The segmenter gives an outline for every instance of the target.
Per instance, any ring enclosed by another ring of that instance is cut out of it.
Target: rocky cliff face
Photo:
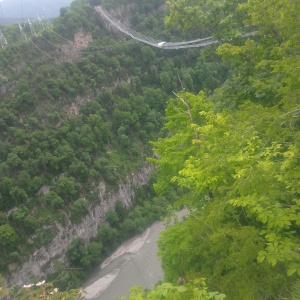
[[[118,20],[125,26],[130,26],[131,24],[130,20],[133,12],[135,8],[135,6],[132,2],[131,4],[122,5],[118,5],[118,6],[114,8],[109,10],[110,14]]]
[[[131,17],[134,10],[134,4],[129,4],[127,5],[121,5],[112,9],[111,8],[108,12],[112,19],[113,18],[116,23],[123,27],[130,27],[131,23],[130,22]],[[100,6],[96,6],[95,9],[95,16],[102,25],[110,31],[117,33],[115,34],[120,34],[120,32],[113,26],[111,24],[102,12],[102,7]]]
[[[113,208],[117,200],[121,200],[126,207],[130,207],[134,198],[134,193],[133,186],[146,185],[149,174],[152,169],[150,166],[144,167],[137,173],[127,177],[126,181],[119,185],[119,189],[113,192],[107,192],[105,183],[101,182],[97,188],[96,192],[99,194],[100,201],[95,205],[90,206],[88,215],[84,218],[80,224],[73,224],[66,214],[65,226],[56,223],[57,232],[53,240],[50,245],[38,249],[33,253],[28,261],[22,265],[20,269],[14,272],[8,279],[9,283],[19,285],[28,284],[30,277],[42,278],[49,274],[54,272],[54,265],[57,259],[66,263],[66,249],[71,243],[73,238],[77,237],[82,239],[86,244],[91,238],[96,236],[99,226],[103,222],[105,214],[110,208]]]

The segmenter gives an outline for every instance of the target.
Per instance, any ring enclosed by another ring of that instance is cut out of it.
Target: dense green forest
[[[146,165],[146,158],[153,155],[149,141],[157,139],[164,120],[166,101],[173,91],[179,92],[183,86],[191,92],[214,89],[224,81],[228,73],[228,64],[224,62],[210,49],[200,52],[196,49],[164,52],[111,33],[102,26],[94,15],[93,4],[82,0],[75,0],[69,8],[62,8],[59,18],[51,20],[52,25],[34,24],[36,34],[32,34],[28,24],[21,24],[27,39],[22,39],[18,25],[5,26],[2,30],[9,44],[0,51],[0,71],[1,90],[0,113],[0,249],[1,253],[0,270],[6,277],[12,272],[16,272],[37,248],[50,245],[59,227],[69,220],[75,224],[87,216],[90,209],[99,203],[98,189],[99,183],[104,182],[107,190],[113,192],[132,172],[137,172]],[[75,236],[66,253],[72,271],[68,271],[62,262],[57,261],[55,274],[49,279],[60,277],[59,288],[68,288],[78,286],[87,273],[123,240],[138,233],[165,213],[168,205],[179,197],[181,188],[172,187],[163,195],[156,195],[152,187],[155,173],[150,178],[148,185],[135,187],[134,207],[128,208],[119,200],[107,213],[97,235],[87,245]],[[166,12],[160,8],[164,1],[136,1],[130,19],[132,26],[145,33],[160,34],[162,39],[172,39],[172,33],[178,29],[165,29],[163,21]],[[83,47],[84,40],[76,40],[74,36],[79,33],[90,42]]]
[[[189,213],[185,220],[170,227],[160,237],[159,246],[166,282],[149,291],[134,288],[130,299],[225,299],[280,299],[299,299],[299,223],[300,168],[299,163],[299,132],[300,6],[300,1],[258,0],[239,1],[169,0],[167,12],[159,8],[165,1],[136,1],[130,24],[145,33],[160,34],[162,40],[182,39],[196,33],[213,35],[224,43],[217,48],[168,51],[151,48],[109,33],[93,18],[93,6],[101,2],[75,0],[69,9],[62,9],[60,17],[53,20],[53,25],[25,41],[20,39],[16,26],[8,27],[5,32],[10,45],[0,51],[1,84],[0,119],[1,132],[0,151],[0,229],[1,271],[6,275],[14,264],[21,264],[37,247],[50,243],[55,233],[49,224],[56,222],[63,224],[66,215],[75,223],[80,221],[97,202],[96,186],[103,180],[112,191],[132,172],[144,165],[146,157],[158,167],[147,186],[136,188],[136,205],[129,210],[118,201],[114,209],[106,212],[106,222],[88,246],[75,238],[67,251],[69,264],[81,271],[65,272],[59,261],[53,278],[64,272],[61,287],[69,287],[70,280],[76,286],[87,271],[121,241],[140,231],[158,217],[165,214],[167,206],[175,201],[174,209],[187,205]],[[79,30],[91,34],[92,40],[87,47],[69,56],[62,46]],[[109,9],[120,3],[125,5],[133,1],[101,1]],[[44,285],[31,292],[47,294],[53,287]],[[242,34],[255,30],[254,36],[244,39]],[[16,289],[8,292],[23,297],[22,291]],[[46,185],[50,191],[44,194],[39,192]],[[55,293],[53,300],[64,296]]]

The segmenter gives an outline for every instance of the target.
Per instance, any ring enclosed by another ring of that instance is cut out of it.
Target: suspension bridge
[[[132,38],[136,40],[154,47],[165,49],[172,49],[195,48],[200,48],[219,43],[220,42],[213,37],[210,37],[188,41],[176,42],[167,42],[155,39],[144,35],[138,32],[123,25],[120,21],[115,18],[107,11],[101,6],[96,6],[95,9],[101,18],[107,21],[112,26],[119,31]],[[247,37],[251,36],[256,32],[252,31],[241,36],[243,37]]]
[[[155,39],[138,32],[133,29],[127,27],[114,17],[106,10],[102,6],[98,5],[100,6],[95,6],[95,10],[98,15],[102,20],[106,20],[108,24],[118,31],[130,37],[135,40],[149,45],[153,47],[164,49],[175,49],[196,48],[200,48],[219,43],[220,42],[213,37],[209,37],[187,41],[175,42],[168,42],[160,40]],[[0,28],[0,46],[3,48],[8,44]],[[18,23],[21,35],[23,39],[28,39],[20,23]],[[36,35],[33,25],[28,18],[28,22],[32,36]],[[38,20],[43,29],[45,28],[45,24],[38,15]],[[243,37],[251,36],[256,32],[249,32],[241,36]],[[48,27],[50,25],[47,23]]]
[[[220,43],[212,37],[210,37],[188,41],[178,42],[167,42],[159,40],[149,37],[135,31],[135,30],[125,27],[120,21],[115,18],[107,11],[101,6],[96,6],[95,9],[101,18],[107,21],[114,28],[128,36],[136,40],[154,47],[165,49],[179,49],[186,48],[205,47],[213,44]]]

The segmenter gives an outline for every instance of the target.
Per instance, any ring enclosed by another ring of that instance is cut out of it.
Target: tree
[[[106,254],[108,254],[112,247],[114,247],[116,242],[117,236],[117,230],[113,228],[109,225],[107,224],[103,224],[99,229],[97,236],[97,239],[102,243],[103,247],[103,252]]]
[[[18,236],[12,227],[8,224],[5,224],[0,226],[0,246],[5,249],[7,248],[10,249],[15,247],[17,243],[18,239]]]
[[[222,251],[226,251],[225,243],[222,239],[223,234],[217,232],[222,230],[237,218],[240,222],[225,229],[228,233],[235,228],[236,232],[228,239],[235,243],[240,244],[239,239],[240,234],[245,237],[249,234],[249,242],[253,243],[251,253],[246,254],[239,264],[248,260],[252,261],[256,257],[259,263],[265,260],[274,267],[276,263],[287,268],[288,275],[298,271],[299,259],[297,253],[299,246],[298,231],[294,229],[294,224],[299,224],[299,207],[295,199],[298,188],[297,171],[298,167],[292,162],[294,155],[295,146],[286,146],[273,140],[291,140],[295,132],[277,121],[282,112],[277,107],[271,108],[248,102],[240,106],[239,110],[235,112],[226,109],[216,114],[210,102],[204,100],[203,95],[198,97],[185,94],[179,96],[176,108],[174,101],[170,103],[167,112],[169,116],[168,121],[165,126],[171,134],[155,143],[155,151],[159,157],[158,164],[160,168],[159,180],[155,187],[159,190],[164,190],[170,181],[192,190],[190,199],[186,204],[199,209],[204,209],[203,214],[196,216],[213,231],[202,235],[197,230],[197,235],[203,237],[207,245],[214,235],[216,244],[222,245]],[[213,258],[215,249],[197,252],[198,260],[205,261],[213,271],[217,269],[208,263]],[[225,211],[229,210],[231,214],[220,215],[221,223],[214,229],[215,224],[210,224],[209,217],[212,212],[214,221],[217,217],[213,208],[217,206],[220,214],[224,205]],[[193,261],[188,260],[186,269],[182,263],[178,264],[186,271],[194,266],[199,269],[205,269]],[[169,251],[162,254],[167,266],[174,270],[167,256],[172,260],[172,256]],[[187,253],[183,256],[192,259],[196,247],[192,247],[193,251]],[[293,173],[288,181],[283,180],[287,171]],[[279,272],[284,279],[280,269],[268,270],[269,274]],[[228,296],[232,296],[232,292],[222,286],[223,290]],[[186,234],[181,234],[187,244],[191,243]],[[254,238],[255,234],[261,236],[256,243]],[[240,266],[236,265],[230,273],[233,279],[234,269]],[[177,239],[172,241],[171,246],[179,243]],[[208,257],[202,257],[201,253],[207,253]],[[240,290],[236,286],[235,295]],[[221,283],[227,276],[222,276]],[[280,161],[273,159],[280,157]],[[177,255],[179,249],[175,247]],[[168,236],[163,239],[168,241]],[[270,277],[265,275],[265,280]],[[237,258],[231,260],[237,262]],[[246,273],[251,274],[250,269]],[[206,272],[205,276],[210,278]],[[262,264],[261,268],[266,269]],[[222,265],[221,261],[218,266]]]
[[[123,221],[126,216],[126,210],[124,204],[123,205],[122,201],[118,200],[117,202],[116,200],[115,207],[115,211],[117,214],[120,221],[120,222],[124,222]]]
[[[127,218],[123,221],[122,226],[122,231],[127,235],[125,236],[130,237],[132,236],[138,232],[137,224],[136,223],[133,219],[134,218]]]
[[[70,165],[69,169],[70,175],[71,175],[77,178],[82,182],[86,182],[89,172],[89,170],[85,164],[86,163],[81,162],[77,162],[75,161]]]
[[[14,168],[15,168],[19,167],[22,163],[22,161],[18,156],[17,154],[11,152],[11,153],[8,154],[6,162],[8,165]]]
[[[5,213],[1,211],[0,212],[0,226],[8,223],[8,219]]]
[[[168,72],[166,71],[164,71],[164,72],[160,74],[160,81],[163,89],[166,93],[170,93],[171,91],[172,86],[171,82],[171,78]]]
[[[64,207],[64,203],[63,199],[59,196],[53,191],[50,191],[49,193],[45,195],[45,200],[55,209],[60,209]]]
[[[233,299],[263,299],[267,292],[275,298],[284,291],[283,282],[289,283],[295,280],[296,274],[300,275],[299,244],[299,183],[300,173],[297,158],[299,151],[299,101],[300,91],[295,72],[291,65],[299,67],[299,43],[294,39],[300,37],[296,29],[299,24],[299,19],[293,12],[300,7],[297,2],[285,3],[275,0],[271,4],[267,1],[249,1],[239,7],[249,25],[258,26],[258,39],[254,40],[249,39],[241,46],[225,44],[218,49],[224,60],[229,60],[234,68],[232,77],[208,99],[202,94],[196,96],[185,93],[178,94],[176,100],[171,100],[167,109],[166,137],[154,143],[154,150],[158,155],[159,175],[156,189],[163,192],[171,182],[189,190],[189,194],[181,201],[191,208],[190,216],[185,222],[167,230],[160,242],[160,250],[167,277],[172,280],[183,275],[196,276],[196,272],[203,272],[210,283],[215,285]],[[191,9],[184,1],[174,1],[172,16],[175,20],[182,13],[174,6]],[[200,8],[193,7],[191,20],[197,22]],[[260,278],[252,278],[253,273],[265,274]]]
[[[72,242],[68,248],[66,253],[69,260],[72,266],[78,267],[82,267],[86,268],[89,266],[89,262],[86,261],[87,256],[87,252],[85,247],[82,241],[78,238],[74,238],[72,241]]]
[[[54,153],[57,158],[57,163],[59,167],[61,170],[65,170],[71,164],[74,159],[75,153],[74,155],[74,151],[67,143],[66,145],[62,145],[57,148]]]
[[[231,38],[237,35],[240,35],[243,30],[243,26],[244,14],[237,9],[238,5],[247,1],[235,0],[233,1],[229,0],[221,1],[199,0],[194,0],[190,1],[184,0],[177,1],[173,0],[168,0],[167,4],[170,10],[170,15],[166,19],[166,23],[170,26],[175,26],[183,30],[193,30],[197,29],[203,32],[202,35],[214,35],[217,39]]]
[[[106,212],[105,217],[106,221],[108,222],[110,226],[114,227],[118,226],[119,222],[120,222],[118,214],[115,211],[111,209]]]
[[[68,197],[74,196],[76,194],[77,190],[76,191],[77,185],[76,180],[72,177],[68,177],[63,176],[59,177],[56,188],[57,193],[63,196]]]
[[[94,241],[95,242],[91,242],[87,247],[87,250],[88,256],[91,266],[99,264],[102,258],[101,257],[102,244]]]
[[[0,205],[1,209],[7,209],[12,207],[16,204],[14,203],[16,202],[12,201],[10,193],[13,188],[15,184],[15,181],[11,178],[7,177],[3,177],[0,184],[1,200]]]
[[[146,65],[147,64],[153,61],[156,57],[156,53],[148,46],[143,46],[141,50],[143,61],[144,61]]]
[[[13,203],[18,203],[18,204],[22,203],[26,201],[28,197],[27,193],[21,188],[20,189],[17,185],[10,190],[9,194]]]
[[[27,92],[24,92],[24,93],[16,97],[16,99],[14,103],[14,107],[19,110],[28,111],[28,109],[32,107],[35,103],[37,100],[36,96],[33,95]]]
[[[145,291],[141,288],[137,287],[131,289],[130,296],[129,300],[144,300],[142,299],[155,300],[164,299],[168,300],[183,299],[214,300],[223,300],[226,296],[217,292],[209,292],[204,279],[200,279],[192,281],[194,282],[189,282],[183,285],[174,285],[167,282],[156,286],[153,290],[149,291]]]
[[[73,202],[71,206],[71,219],[77,222],[78,222],[81,220],[82,216],[86,215],[86,214],[88,211],[87,207],[87,203],[86,203],[85,199],[81,198]]]

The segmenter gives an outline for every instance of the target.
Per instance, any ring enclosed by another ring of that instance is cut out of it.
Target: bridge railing
[[[154,47],[165,49],[179,49],[188,48],[205,47],[210,45],[220,43],[212,37],[210,37],[188,41],[176,42],[170,42],[160,41],[144,35],[135,31],[135,30],[125,27],[120,21],[113,17],[110,13],[100,6],[95,6],[96,11],[113,26],[118,30],[134,39],[146,44],[150,45]],[[252,35],[256,32],[251,32],[243,35],[243,37],[247,37]]]

